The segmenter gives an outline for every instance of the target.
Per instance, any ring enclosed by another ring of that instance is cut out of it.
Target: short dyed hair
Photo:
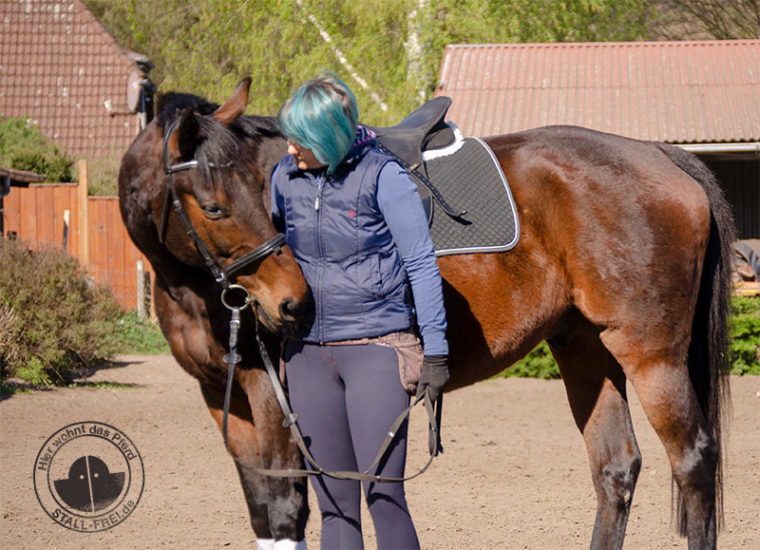
[[[312,151],[317,160],[327,165],[327,173],[333,173],[350,149],[354,141],[358,120],[358,108],[355,96],[347,85],[331,73],[324,73],[301,85],[283,105],[278,114],[278,120],[282,131],[286,138]]]

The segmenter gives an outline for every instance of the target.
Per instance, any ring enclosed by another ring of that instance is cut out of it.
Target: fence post
[[[79,251],[79,257],[80,261],[85,267],[89,266],[89,227],[88,204],[88,191],[87,164],[85,160],[78,161],[78,168],[79,180],[77,188],[78,217]]]
[[[63,227],[63,233],[62,248],[64,251],[68,250],[68,245],[70,225],[70,210],[66,209],[64,210],[63,219],[64,224]]]
[[[146,316],[145,307],[145,274],[143,260],[137,260],[137,313],[139,318],[143,318]]]

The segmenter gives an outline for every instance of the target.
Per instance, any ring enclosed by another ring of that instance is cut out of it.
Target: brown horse
[[[626,380],[630,380],[669,457],[675,482],[682,495],[682,532],[688,536],[689,548],[714,548],[720,508],[721,402],[727,397],[726,324],[733,229],[731,214],[715,180],[696,158],[675,148],[572,127],[550,127],[487,139],[511,185],[521,223],[521,240],[511,252],[439,257],[449,324],[451,390],[499,373],[546,338],[560,366],[573,414],[586,443],[598,504],[591,548],[621,548],[641,460],[627,404]],[[267,215],[269,171],[286,151],[273,119],[243,116],[250,81],[244,81],[220,109],[194,96],[169,95],[159,116],[135,141],[123,160],[119,181],[123,218],[136,244],[147,254],[156,271],[156,312],[177,361],[198,379],[212,415],[220,422],[229,314],[220,305],[219,288],[177,215],[169,214],[164,245],[158,229],[169,180],[163,169],[196,159],[199,165],[174,174],[173,184],[190,222],[222,267],[272,238],[275,232]],[[302,540],[307,512],[303,479],[264,479],[246,467],[294,467],[300,458],[281,422],[282,417],[248,336],[241,343],[244,368],[237,373],[229,435],[257,537]],[[247,266],[234,277],[255,299],[260,320],[272,333],[285,334],[310,311],[309,292],[287,248]],[[165,140],[168,160],[161,159]],[[250,329],[250,312],[243,329]]]

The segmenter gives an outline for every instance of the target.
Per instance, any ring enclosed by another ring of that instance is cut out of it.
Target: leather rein
[[[164,136],[163,151],[164,172],[166,177],[166,190],[159,228],[159,241],[164,244],[171,206],[179,217],[187,234],[192,241],[214,279],[222,287],[221,300],[230,313],[229,353],[222,358],[228,366],[228,372],[223,409],[223,436],[226,449],[235,461],[258,474],[273,477],[300,477],[306,475],[323,475],[337,479],[347,479],[376,482],[401,482],[417,477],[427,470],[435,456],[442,451],[440,436],[441,402],[436,408],[427,395],[417,396],[410,406],[402,412],[392,424],[373,462],[364,472],[342,471],[326,471],[316,461],[309,451],[296,421],[298,416],[292,411],[278,374],[261,337],[256,302],[242,285],[230,283],[230,279],[240,270],[273,254],[280,254],[286,239],[284,234],[279,233],[225,267],[214,255],[195,229],[174,185],[173,174],[200,167],[198,159],[171,164],[169,141],[179,121],[178,117],[169,126]],[[283,426],[289,428],[300,452],[312,468],[306,469],[270,469],[260,468],[243,463],[232,452],[229,445],[228,428],[229,407],[236,365],[243,360],[237,352],[238,335],[241,322],[241,311],[249,306],[254,310],[255,334],[261,358],[271,382],[284,417]],[[394,478],[368,473],[378,465],[392,444],[399,429],[410,414],[414,406],[423,400],[429,422],[429,460],[416,474],[402,478]],[[213,169],[217,166],[209,164]]]

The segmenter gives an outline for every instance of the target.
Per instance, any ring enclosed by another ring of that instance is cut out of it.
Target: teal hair
[[[350,88],[333,74],[324,73],[300,86],[296,91],[283,105],[278,114],[278,120],[282,131],[286,138],[312,151],[317,160],[327,165],[327,173],[333,173],[346,155],[354,142],[358,120],[358,109],[356,99]]]

